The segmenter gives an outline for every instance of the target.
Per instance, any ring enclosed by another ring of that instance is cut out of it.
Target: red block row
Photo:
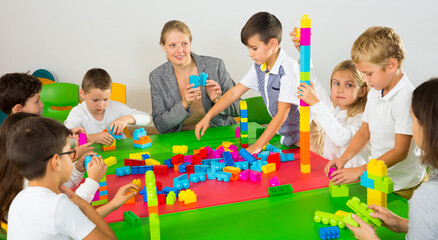
[[[145,164],[144,160],[130,159],[125,159],[124,161],[124,165],[127,166],[144,166]]]

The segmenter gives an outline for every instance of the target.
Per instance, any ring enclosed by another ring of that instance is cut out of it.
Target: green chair
[[[272,119],[272,118],[268,112],[262,97],[258,96],[259,97],[255,97],[244,99],[247,103],[248,122],[255,122],[259,124],[269,124]]]
[[[43,85],[41,93],[41,100],[44,104],[43,112],[43,116],[55,119],[63,123],[66,119],[68,115],[72,108],[79,104],[79,86],[75,84],[69,83],[54,83],[52,84]]]
[[[4,112],[0,111],[0,125],[1,125],[3,121],[7,118],[7,116]]]

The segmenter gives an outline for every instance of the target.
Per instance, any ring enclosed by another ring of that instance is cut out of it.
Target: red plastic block
[[[201,163],[202,159],[201,155],[200,154],[196,154],[192,156],[192,164],[195,165],[199,165]]]
[[[156,181],[156,185],[157,191],[162,191],[162,183],[158,181]]]
[[[267,162],[270,163],[275,163],[276,167],[276,169],[278,169],[280,165],[280,154],[278,153],[274,153],[276,154],[272,154],[267,157]]]
[[[250,145],[246,144],[241,144],[241,145],[242,148],[246,148]]]
[[[178,154],[176,155],[172,157],[171,158],[172,165],[173,163],[174,165],[183,163],[184,159],[184,155],[182,154]]]
[[[163,174],[168,173],[168,166],[166,165],[154,165],[153,168],[153,172],[156,174]]]
[[[157,194],[158,204],[161,205],[165,205],[166,203],[166,195],[164,194]]]
[[[194,166],[192,165],[187,165],[186,168],[186,172],[189,173],[194,173]]]
[[[205,149],[201,149],[200,151],[200,155],[202,159],[206,159],[207,157],[207,149],[203,148]]]
[[[124,166],[144,166],[145,164],[146,163],[142,160],[132,159],[125,159],[124,162]]]

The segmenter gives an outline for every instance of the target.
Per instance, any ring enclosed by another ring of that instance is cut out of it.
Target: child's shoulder
[[[282,66],[286,74],[288,73],[292,73],[297,74],[295,73],[299,72],[299,64],[296,60],[292,58],[282,49],[280,49],[280,51],[279,55],[277,59],[277,63],[280,65],[278,66]]]

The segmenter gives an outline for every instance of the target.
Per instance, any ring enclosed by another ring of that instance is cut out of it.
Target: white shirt
[[[9,210],[8,219],[8,229],[7,238],[11,240],[36,239],[48,240],[63,239],[82,239],[91,233],[96,226],[87,217],[65,194],[57,194],[46,188],[42,187],[28,187],[17,195],[12,202]]]
[[[323,154],[326,159],[330,160],[341,157],[348,146],[351,140],[359,129],[363,122],[362,119],[362,113],[359,113],[354,116],[347,119],[347,110],[341,110],[339,106],[335,108],[331,102],[327,104],[320,100],[319,102],[310,107],[310,111],[315,117],[318,122],[325,133]],[[345,168],[358,167],[367,163],[371,153],[369,143],[359,154],[358,154],[346,163]]]
[[[136,125],[146,125],[150,123],[150,118],[149,114],[133,109],[122,103],[115,101],[110,100],[108,106],[105,110],[104,117],[102,121],[96,120],[88,110],[87,106],[85,101],[81,103],[77,106],[72,109],[64,123],[67,128],[83,127],[88,134],[92,134],[99,133],[103,131],[108,128],[113,121],[119,118],[127,115],[131,115],[136,121]]]
[[[368,123],[370,133],[371,155],[373,158],[377,158],[394,148],[395,142],[395,134],[412,135],[412,119],[410,115],[411,98],[414,88],[407,78],[405,73],[401,79],[394,88],[383,97],[382,92],[372,89],[369,91],[367,103],[363,115],[363,121]],[[412,141],[410,151],[407,158],[388,169],[388,175],[394,183],[394,191],[413,187],[419,184],[424,177],[425,173],[425,166],[420,163],[419,159],[415,155],[416,144]]]

